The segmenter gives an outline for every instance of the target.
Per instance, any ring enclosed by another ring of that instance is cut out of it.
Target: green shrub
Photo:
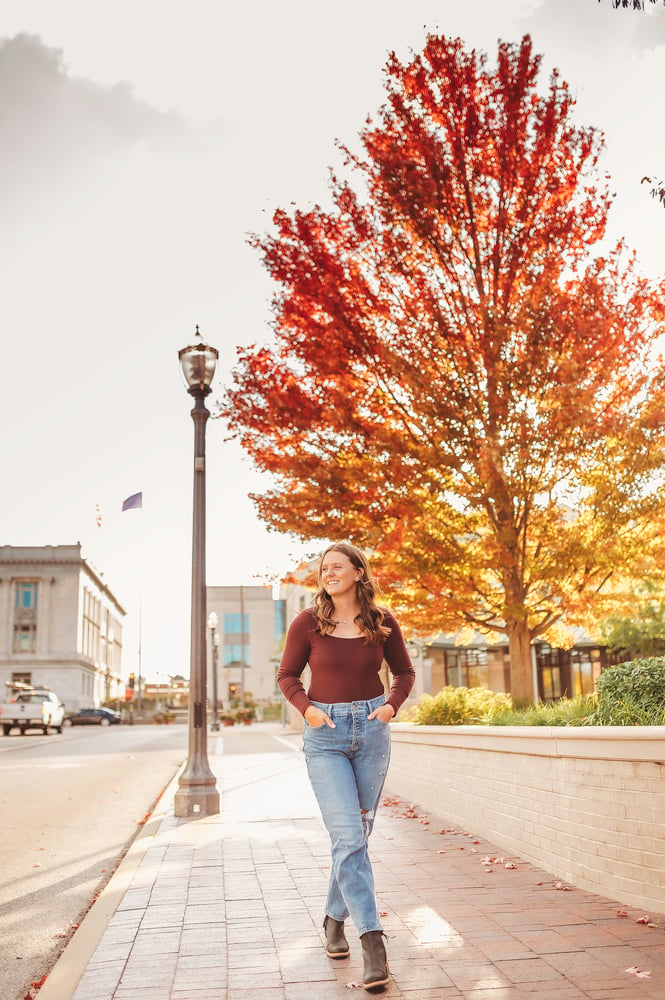
[[[557,701],[528,706],[510,711],[499,711],[492,716],[490,724],[500,726],[584,726],[593,725],[595,719],[596,699],[594,695],[589,696],[580,696],[573,699],[562,698]]]
[[[500,711],[509,711],[513,708],[510,694],[499,694],[482,687],[471,688],[446,686],[434,696],[424,695],[418,703],[401,716],[406,721],[413,722],[420,725],[446,725],[491,724],[493,714]]]
[[[603,725],[665,725],[665,657],[653,657],[612,666],[602,673],[596,684],[598,704],[595,714],[595,723]]]

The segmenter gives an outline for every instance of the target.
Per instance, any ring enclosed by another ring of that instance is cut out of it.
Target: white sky
[[[193,426],[176,356],[199,324],[205,337],[220,350],[217,393],[227,384],[237,345],[268,339],[270,284],[245,234],[267,228],[274,207],[326,200],[328,166],[336,164],[335,138],[352,144],[365,118],[382,102],[382,71],[388,52],[421,48],[426,29],[459,36],[493,55],[498,37],[516,41],[528,30],[549,66],[558,65],[578,97],[579,121],[604,129],[608,142],[607,167],[617,198],[610,228],[636,249],[644,272],[661,275],[665,213],[639,181],[645,173],[665,178],[665,146],[659,106],[665,83],[665,13],[661,8],[642,14],[612,10],[609,0],[342,0],[333,5],[297,0],[224,4],[213,0],[3,0],[0,17],[0,207],[2,211],[0,319],[5,357],[0,409],[3,487],[0,493],[2,544],[68,544],[78,540],[130,612],[126,625],[125,674],[136,667],[138,589],[143,589],[143,671],[148,677],[189,671],[189,611]],[[220,421],[208,422],[208,583],[218,585],[256,582],[257,575],[289,570],[304,547],[263,529],[246,494],[264,486],[236,445],[226,442]],[[46,49],[61,49],[67,77],[49,73]],[[145,509],[120,514],[121,500],[142,489]],[[6,43],[22,32],[38,37],[39,43]],[[95,526],[95,505],[102,507],[103,528]]]

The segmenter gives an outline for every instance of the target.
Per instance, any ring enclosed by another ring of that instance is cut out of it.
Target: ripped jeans
[[[314,728],[305,723],[303,747],[310,781],[331,841],[332,866],[325,910],[331,918],[341,921],[351,917],[360,936],[369,931],[382,930],[376,901],[373,873],[368,852],[368,838],[372,830],[390,759],[390,726],[376,719],[368,721],[367,716],[376,708],[385,703],[385,695],[368,701],[328,704],[313,702],[316,707],[323,709],[337,725],[333,730],[327,724]]]

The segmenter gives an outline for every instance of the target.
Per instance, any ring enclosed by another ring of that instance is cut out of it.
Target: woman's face
[[[330,550],[324,556],[321,567],[321,585],[332,599],[355,590],[356,582],[362,577],[362,571],[355,566],[346,554],[335,550]]]

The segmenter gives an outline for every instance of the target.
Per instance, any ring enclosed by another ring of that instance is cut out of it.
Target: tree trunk
[[[530,633],[527,623],[522,620],[512,620],[507,623],[507,631],[509,642],[511,689],[513,700],[517,705],[536,702],[537,694],[534,690]]]

